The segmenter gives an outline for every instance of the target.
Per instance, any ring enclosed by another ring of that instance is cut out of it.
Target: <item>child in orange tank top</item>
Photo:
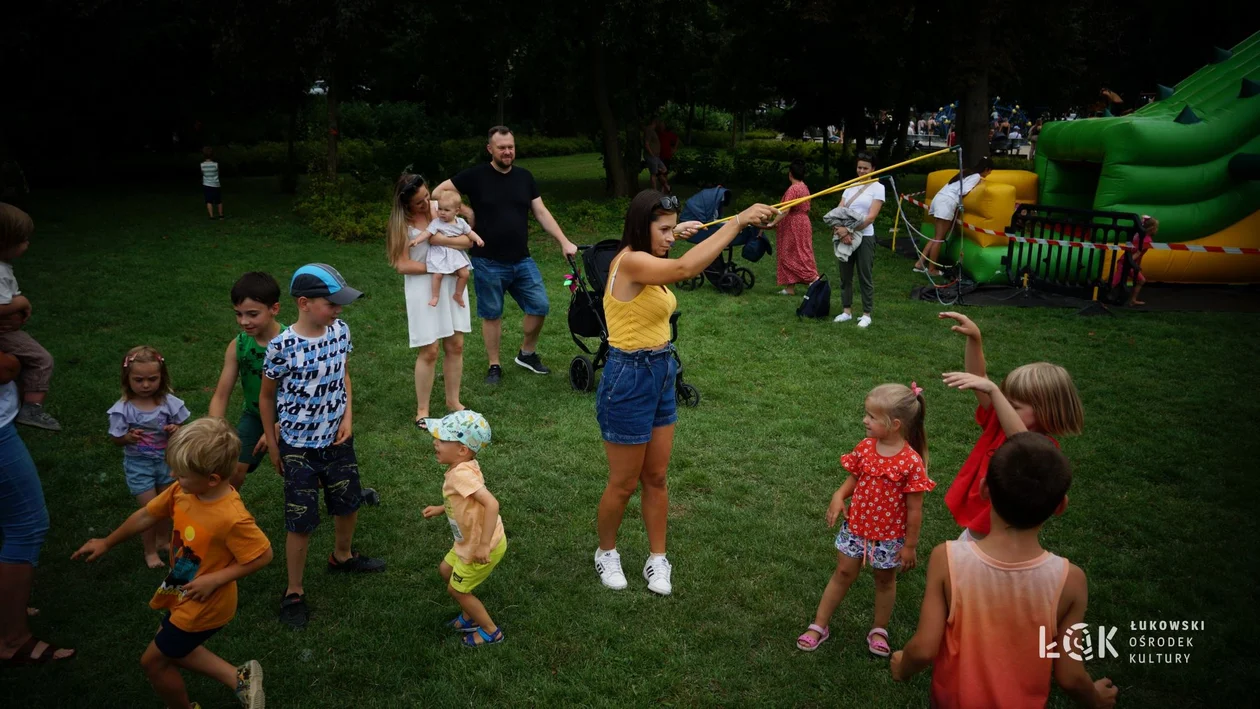
[[[1081,661],[1069,655],[1061,631],[1083,623],[1087,604],[1087,579],[1082,569],[1043,549],[1037,535],[1046,521],[1065,509],[1072,475],[1068,461],[1050,439],[1025,431],[1012,436],[994,453],[982,491],[990,505],[990,534],[979,541],[950,541],[935,547],[929,562],[927,584],[916,633],[904,649],[893,653],[890,667],[894,680],[902,681],[933,664],[931,704],[939,709],[998,707],[1005,709],[1044,708],[1049,698],[1051,676],[1081,706],[1114,707],[1118,690],[1106,677],[1093,682]],[[1051,638],[1057,643],[1048,653],[1036,653],[1034,648],[1047,646]]]

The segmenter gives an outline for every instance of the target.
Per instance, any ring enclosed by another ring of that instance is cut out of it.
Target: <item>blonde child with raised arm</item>
[[[954,388],[973,391],[978,401],[974,420],[984,430],[946,494],[945,502],[958,524],[964,528],[962,538],[980,538],[989,532],[989,502],[981,494],[981,487],[994,453],[1010,435],[1030,430],[1049,437],[1080,433],[1083,427],[1083,407],[1071,375],[1061,366],[1046,362],[1025,364],[1011,371],[999,385],[987,379],[987,371],[980,328],[966,316],[956,312],[942,312],[938,317],[954,321],[951,330],[966,337],[965,371],[944,374],[944,383]]]

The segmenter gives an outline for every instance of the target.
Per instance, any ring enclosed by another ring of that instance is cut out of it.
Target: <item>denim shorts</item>
[[[528,257],[513,263],[477,257],[471,257],[474,290],[477,301],[477,314],[480,319],[495,320],[502,318],[505,291],[509,293],[526,315],[545,316],[549,311],[549,302],[541,274],[534,260]]]
[[[41,548],[49,528],[49,518],[39,476],[34,463],[13,422],[0,427],[0,563],[37,565]]]
[[[352,438],[342,444],[318,448],[298,448],[279,442],[279,451],[282,461],[284,483],[285,525],[287,531],[307,535],[316,529],[320,521],[318,505],[319,487],[323,488],[325,504],[328,514],[341,517],[357,511],[361,503],[361,490],[359,472]]]
[[[675,384],[679,366],[673,356],[673,346],[661,350],[625,352],[612,347],[598,389],[596,403],[596,414],[603,439],[611,443],[629,445],[645,444],[651,440],[653,429],[675,423],[677,419]]]
[[[880,570],[898,569],[900,565],[898,554],[904,545],[904,538],[892,540],[869,540],[851,531],[847,520],[842,523],[841,529],[835,540],[835,545],[838,551],[846,556],[856,559],[864,559],[872,568]]]
[[[160,490],[173,482],[169,467],[163,458],[124,455],[123,466],[129,491],[134,495],[139,495],[149,491]]]

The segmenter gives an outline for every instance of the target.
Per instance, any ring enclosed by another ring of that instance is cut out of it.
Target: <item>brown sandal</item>
[[[59,658],[54,655],[63,649],[32,636],[9,658],[2,661],[4,666],[17,666],[42,664],[70,660],[76,656],[78,652],[71,650],[72,654],[68,656]],[[46,645],[43,651],[37,658],[34,654],[37,647],[42,641]]]

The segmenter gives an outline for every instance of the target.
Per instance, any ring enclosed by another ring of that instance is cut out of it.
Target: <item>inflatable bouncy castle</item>
[[[1216,50],[1216,61],[1171,88],[1160,87],[1160,98],[1128,115],[1045,124],[1037,151],[1034,171],[995,171],[963,200],[964,221],[984,229],[1001,232],[1009,227],[1018,202],[1042,206],[1154,216],[1161,223],[1157,243],[1260,248],[1260,31],[1228,51]],[[1190,283],[1260,283],[1260,256],[1159,249],[1146,254],[1142,268],[1148,280]],[[964,228],[963,239],[951,239],[942,255],[954,260],[964,248],[963,272],[980,283],[1007,282],[1007,273],[1002,260],[1007,251],[1007,237]],[[942,171],[929,175],[927,197],[931,198],[957,171]]]

